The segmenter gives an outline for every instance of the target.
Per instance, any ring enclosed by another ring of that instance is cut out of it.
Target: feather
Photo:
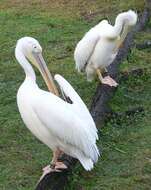
[[[74,57],[76,65],[76,69],[80,72],[81,71],[85,68],[85,66],[93,53],[94,50],[97,43],[100,38],[99,31],[103,24],[108,23],[106,20],[104,20],[102,21],[87,32],[84,36],[78,43],[75,49],[74,53]]]
[[[54,76],[55,79],[66,96],[70,98],[72,102],[72,106],[71,107],[73,111],[79,115],[80,119],[82,119],[85,123],[91,132],[93,135],[94,133],[94,140],[98,139],[97,130],[97,129],[91,115],[90,115],[89,111],[84,103],[80,97],[77,93],[69,83],[69,82],[65,80],[62,76],[57,74],[57,75]]]
[[[82,120],[70,109],[71,104],[69,104],[65,102],[59,98],[55,96],[54,95],[41,90],[41,92],[40,96],[36,96],[32,104],[33,109],[41,123],[49,130],[51,134],[57,138],[58,140],[70,145],[71,145],[81,151],[85,156],[86,157],[92,159],[94,163],[98,160],[99,152],[95,143],[93,135]],[[39,102],[38,104],[36,103]]]

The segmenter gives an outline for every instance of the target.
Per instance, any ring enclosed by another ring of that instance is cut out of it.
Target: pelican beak
[[[50,92],[51,92],[58,96],[59,94],[55,84],[53,80],[52,76],[49,71],[45,62],[41,53],[39,52],[32,52],[34,58],[38,66],[38,68],[48,88]]]

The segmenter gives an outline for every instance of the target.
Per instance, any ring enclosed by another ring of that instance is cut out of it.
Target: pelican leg
[[[67,167],[63,162],[59,161],[58,162],[58,158],[64,153],[62,151],[58,149],[58,150],[56,154],[55,167],[54,169],[57,171],[60,171],[64,169],[67,169]]]
[[[61,172],[61,170],[66,169],[67,169],[67,166],[62,162],[57,161],[60,156],[63,152],[61,150],[57,149],[57,150],[53,152],[53,157],[50,165],[47,165],[47,166],[43,168],[43,172],[42,176],[41,176],[39,181],[41,181],[45,175],[46,175],[51,172]]]
[[[58,148],[57,150],[53,152],[53,156],[50,166],[52,169],[55,169],[55,166],[59,157],[61,153],[61,152]]]
[[[67,167],[63,162],[59,161],[58,162],[58,158],[64,153],[60,150],[58,149],[54,152],[53,157],[53,159],[52,159],[50,167],[56,171],[58,171],[60,169],[67,169]]]
[[[57,150],[53,152],[53,157],[50,165],[47,166],[43,168],[43,173],[44,171],[45,175],[48,173],[56,171],[56,172],[60,172],[59,168],[60,169],[67,169],[67,167],[63,162],[59,162],[58,159],[61,155],[63,152],[61,150],[57,149]]]
[[[43,172],[44,172],[50,169],[53,171],[55,170],[56,163],[58,158],[60,155],[60,150],[58,149],[55,151],[53,151],[53,156],[52,160],[50,164],[43,168]]]
[[[99,78],[102,83],[103,84],[107,84],[107,85],[116,87],[118,84],[116,81],[109,76],[107,76],[103,78],[103,77],[100,70],[98,68],[96,71]]]

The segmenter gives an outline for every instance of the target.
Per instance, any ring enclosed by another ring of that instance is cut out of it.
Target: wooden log
[[[69,156],[65,155],[63,155],[60,159],[69,167],[68,170],[61,172],[62,173],[55,172],[47,174],[38,184],[36,188],[36,190],[57,190],[64,189],[66,185],[68,182],[68,175],[72,175],[72,170],[76,164],[77,160]],[[93,117],[96,122],[99,120],[104,121],[105,116],[110,110],[109,106],[108,105],[109,101],[113,96],[116,89],[114,87],[110,87],[106,85],[103,85],[99,84],[96,90],[91,106],[90,110]],[[134,33],[142,30],[144,27],[149,18],[149,12],[151,9],[151,0],[146,0],[147,5],[137,25],[135,30],[130,33],[127,38],[122,49],[120,50],[116,59],[108,69],[110,75],[115,79],[117,78],[118,74],[118,67],[119,65],[122,61],[128,54],[129,50],[132,45]]]

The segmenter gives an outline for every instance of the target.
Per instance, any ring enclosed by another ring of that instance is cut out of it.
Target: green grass
[[[107,18],[113,22],[117,13],[132,8],[139,11],[143,9],[144,5],[144,1],[128,0],[129,1],[116,0],[112,1],[98,0],[91,1],[87,0],[74,1],[56,0],[49,1],[35,0],[29,0],[25,1],[21,0],[0,0],[0,7],[0,80],[0,178],[0,189],[5,190],[33,190],[41,174],[41,168],[49,162],[51,158],[50,150],[46,146],[42,144],[27,130],[22,121],[19,114],[16,103],[16,96],[17,90],[24,79],[24,73],[14,57],[14,50],[16,42],[20,37],[27,36],[31,36],[37,38],[42,46],[44,56],[50,70],[54,73],[60,73],[71,83],[86,103],[89,106],[97,84],[97,80],[92,83],[86,82],[85,76],[77,74],[74,68],[73,53],[76,44],[86,31],[101,19]],[[111,107],[117,112],[123,112],[127,110],[141,105],[145,110],[143,114],[137,114],[133,117],[124,118],[108,121],[100,131],[100,140],[97,144],[103,152],[102,156],[92,172],[85,172],[79,164],[75,169],[73,176],[71,176],[68,189],[101,190],[149,190],[151,185],[151,127],[151,98],[150,100],[151,89],[150,85],[151,81],[151,58],[149,50],[141,50],[133,49],[121,66],[121,70],[130,70],[137,67],[146,68],[145,74],[140,77],[131,77],[120,84],[115,96],[110,103]],[[151,34],[145,30],[145,32],[136,34],[135,42],[138,43],[151,38]],[[38,72],[36,72],[38,82],[41,88],[46,88]],[[90,16],[93,12],[98,12],[95,16]],[[150,27],[151,22],[145,27]]]

